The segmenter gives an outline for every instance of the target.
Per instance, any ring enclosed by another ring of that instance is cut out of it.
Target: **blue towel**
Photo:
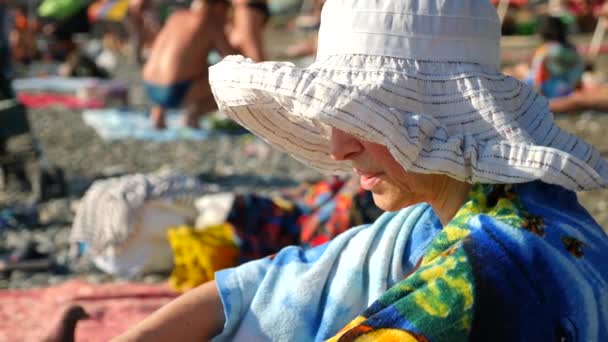
[[[93,110],[85,110],[82,115],[84,122],[88,125],[94,128],[102,139],[107,140],[133,139],[160,142],[179,140],[203,140],[209,137],[210,133],[205,119],[201,119],[201,125],[202,129],[194,129],[183,126],[181,115],[184,113],[180,111],[169,111],[166,116],[167,128],[163,130],[158,130],[153,127],[152,122],[147,111],[134,109],[97,109]]]
[[[12,86],[16,92],[33,91],[73,92],[76,92],[83,89],[94,88],[107,88],[122,89],[127,87],[125,82],[117,80],[106,80],[95,78],[81,77],[83,78],[71,77],[48,76],[50,77],[39,77],[19,78],[12,80]]]

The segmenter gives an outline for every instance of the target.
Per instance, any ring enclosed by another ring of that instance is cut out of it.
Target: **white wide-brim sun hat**
[[[276,147],[319,169],[332,172],[351,171],[350,162],[332,160],[329,150],[331,127],[350,133],[361,139],[385,145],[393,156],[408,172],[445,174],[471,183],[520,183],[539,180],[574,190],[586,190],[607,187],[608,165],[593,147],[555,125],[546,99],[518,80],[499,72],[500,24],[493,6],[487,0],[402,0],[398,1],[328,0],[323,7],[316,62],[304,69],[287,62],[271,62],[255,63],[241,56],[230,56],[210,69],[210,84],[220,110]]]

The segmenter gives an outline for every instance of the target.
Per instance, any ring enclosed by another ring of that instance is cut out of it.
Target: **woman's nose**
[[[359,140],[354,136],[350,134],[335,128],[332,128],[330,143],[330,152],[332,159],[340,161],[341,160],[351,160],[363,150],[363,147]]]

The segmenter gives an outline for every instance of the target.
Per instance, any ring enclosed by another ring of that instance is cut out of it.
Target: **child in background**
[[[519,79],[531,86],[539,93],[550,99],[569,95],[582,86],[582,79],[585,68],[584,61],[573,44],[568,41],[567,36],[568,27],[559,17],[551,16],[545,16],[540,19],[539,33],[542,39],[542,43],[535,51],[531,63],[520,63],[502,70],[505,74]]]
[[[584,69],[584,63],[575,46],[568,41],[567,33],[568,27],[557,17],[552,16],[542,17],[539,31],[544,43],[535,51],[530,70],[526,82],[531,85],[540,93],[549,98],[554,98],[568,95],[581,86],[581,82]]]

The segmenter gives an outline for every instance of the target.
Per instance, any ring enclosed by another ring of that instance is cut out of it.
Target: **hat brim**
[[[397,161],[409,172],[445,174],[457,179],[473,183],[521,183],[540,179],[573,190],[586,190],[607,187],[608,165],[591,145],[555,126],[546,100],[521,82],[497,73],[485,73],[472,67],[458,73],[442,74],[443,67],[455,69],[453,65],[432,65],[433,75],[420,68],[420,63],[399,67],[405,69],[412,67],[417,70],[406,72],[372,67],[364,72],[356,66],[365,64],[355,59],[349,62],[349,70],[339,70],[329,61],[318,62],[307,68],[300,68],[288,62],[254,63],[239,56],[231,56],[210,68],[210,83],[220,110],[274,146],[323,171],[342,172],[351,170],[350,163],[332,160],[329,151],[329,134],[332,127],[348,132],[362,139],[385,145]]]

